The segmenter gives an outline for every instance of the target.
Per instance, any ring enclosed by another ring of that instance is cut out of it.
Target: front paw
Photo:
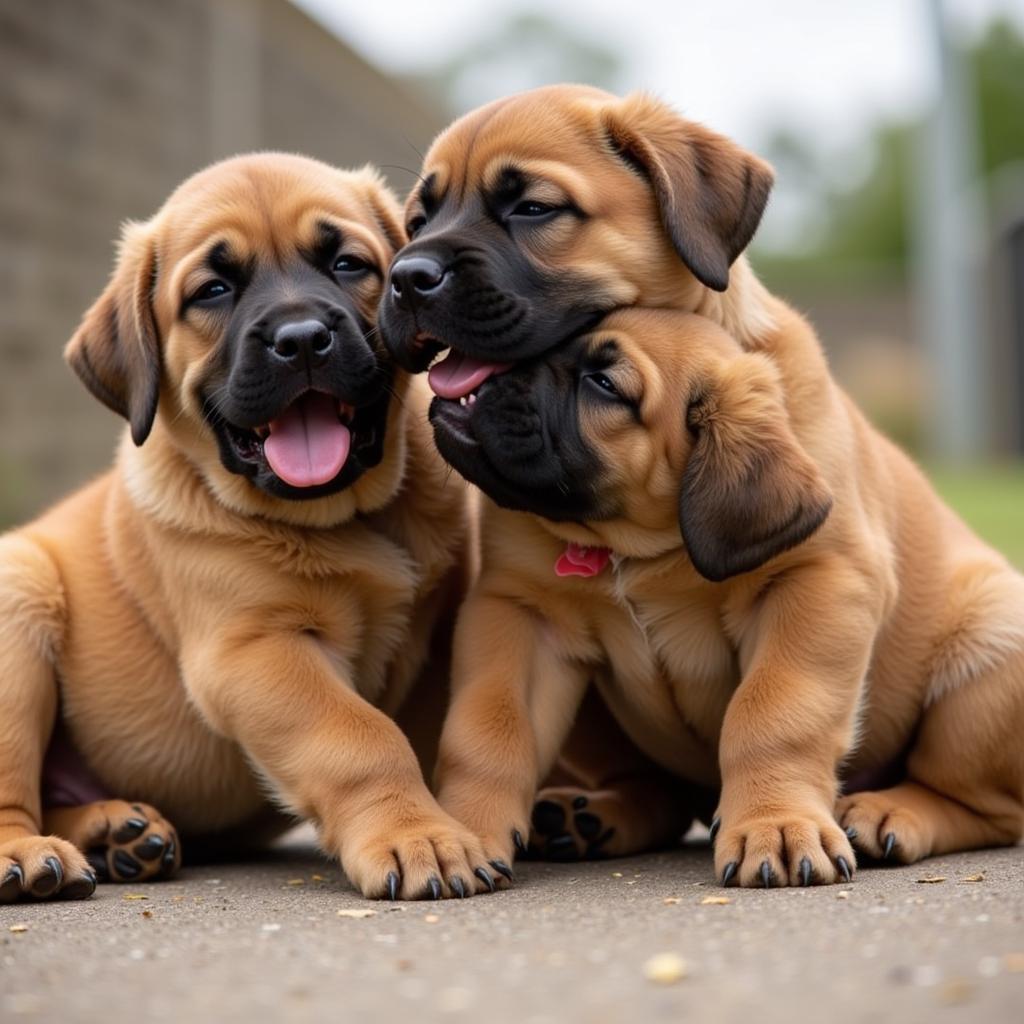
[[[516,856],[527,853],[527,838],[530,833],[530,798],[516,799],[503,792],[496,791],[485,793],[480,790],[468,796],[453,789],[443,789],[438,800],[445,811],[479,837],[488,863],[495,869],[506,883],[514,879],[510,866]]]
[[[512,874],[506,863],[489,858],[481,841],[475,834],[438,808],[393,813],[378,810],[369,820],[348,825],[341,848],[342,867],[351,882],[368,898],[398,900],[461,898],[494,890],[508,884]]]
[[[723,885],[738,885],[744,887],[802,886],[851,881],[856,861],[847,836],[839,827],[827,809],[812,804],[757,814],[728,814],[715,820],[712,829],[715,851],[715,874]]]

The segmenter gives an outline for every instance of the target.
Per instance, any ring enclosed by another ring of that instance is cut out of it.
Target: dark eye
[[[410,219],[406,227],[407,234],[411,240],[426,224],[427,220],[424,215],[417,215]]]
[[[558,208],[549,204],[537,201],[522,201],[512,210],[510,216],[528,218],[540,218],[548,215],[557,212]]]
[[[361,273],[369,268],[369,264],[364,260],[358,257],[350,255],[340,255],[335,261],[332,268],[334,273],[347,274]]]
[[[223,297],[232,291],[231,286],[222,280],[218,279],[214,279],[204,283],[193,295],[192,302],[209,302]]]
[[[591,373],[586,376],[586,380],[604,393],[613,398],[621,398],[622,396],[611,379],[605,373]]]

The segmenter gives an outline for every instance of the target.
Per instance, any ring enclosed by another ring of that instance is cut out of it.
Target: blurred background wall
[[[766,282],[812,317],[838,376],[879,425],[923,460],[942,490],[978,529],[1024,562],[1024,0],[861,0],[856,4],[823,4],[818,0],[631,0],[562,0],[557,6],[534,0],[452,0],[428,6],[417,0],[174,0],[0,0],[0,523],[22,518],[107,463],[118,426],[60,363],[60,348],[108,274],[118,223],[148,215],[178,180],[215,158],[258,147],[295,149],[344,165],[378,162],[401,194],[407,190],[426,144],[447,119],[500,94],[553,81],[586,81],[620,93],[643,87],[772,160],[779,179],[751,257]]]
[[[365,164],[417,166],[421,150],[444,122],[443,112],[393,77],[381,73],[287,0],[0,0],[0,525],[21,520],[109,463],[120,423],[91,397],[62,363],[61,348],[109,275],[120,222],[150,216],[179,181],[215,159],[254,149],[271,148],[303,152],[346,167]],[[396,167],[387,173],[404,186],[411,176]]]

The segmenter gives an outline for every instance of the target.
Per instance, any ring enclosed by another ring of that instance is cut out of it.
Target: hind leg
[[[564,861],[624,856],[666,847],[678,842],[701,810],[714,809],[714,795],[702,802],[695,790],[654,763],[637,748],[614,719],[597,690],[591,686],[555,769],[533,805],[530,853],[544,859]]]
[[[55,567],[44,551],[23,537],[13,535],[0,539],[0,905],[25,897],[37,899],[90,897],[97,880],[83,855],[70,842],[41,834],[42,820],[40,785],[43,757],[56,715],[57,693],[54,664],[64,621],[63,590]]]
[[[998,667],[945,693],[924,711],[918,738],[908,758],[907,780],[887,790],[849,794],[838,801],[837,814],[841,824],[855,833],[852,845],[870,856],[909,864],[924,857],[986,847],[1012,845],[1020,840],[1024,829],[1024,748],[1020,742],[1024,729],[1024,654],[1017,654]]]
[[[181,845],[174,828],[150,805],[119,800],[107,800],[76,807],[48,809],[44,815],[44,828],[74,844],[86,857],[91,867],[101,881],[134,883],[169,879],[177,872],[181,862]]]

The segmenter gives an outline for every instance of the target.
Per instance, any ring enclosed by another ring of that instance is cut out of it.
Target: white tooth
[[[477,397],[475,393],[471,393],[468,397],[468,403],[473,404],[477,401]]]
[[[459,401],[460,406],[464,406],[463,407],[467,405],[467,400],[466,396],[460,396]]]

